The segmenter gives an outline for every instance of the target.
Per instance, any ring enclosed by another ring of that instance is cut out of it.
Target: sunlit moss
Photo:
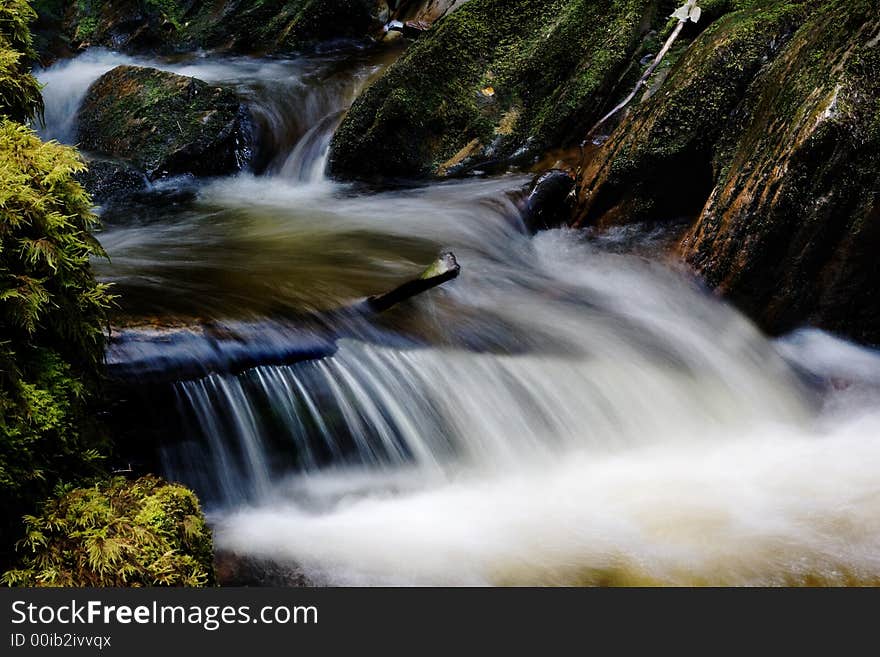
[[[88,259],[103,252],[88,232],[96,225],[88,196],[72,176],[85,167],[74,150],[55,143],[42,143],[31,129],[3,118],[0,122],[0,494],[4,500],[3,533],[11,542],[21,515],[46,496],[58,481],[98,473],[107,446],[92,428],[87,406],[88,395],[103,357],[105,311],[110,301],[106,287],[95,282]]]
[[[194,493],[183,487],[169,484],[155,477],[145,477],[132,482],[119,478],[86,487],[63,491],[54,499],[45,504],[40,514],[26,517],[26,535],[19,545],[19,552],[22,556],[19,567],[3,574],[3,582],[8,585],[43,586],[202,586],[214,583],[212,538]]]
[[[25,122],[41,115],[43,106],[38,83],[30,73],[30,64],[35,56],[29,25],[37,16],[26,0],[4,0],[0,5],[0,117],[5,116],[21,122]]]

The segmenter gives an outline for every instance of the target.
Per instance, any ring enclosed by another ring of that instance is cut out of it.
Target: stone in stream
[[[228,550],[217,550],[214,556],[214,567],[217,581],[220,586],[233,587],[300,587],[319,586],[324,583],[308,579],[303,572],[294,565],[257,557],[239,554]]]
[[[232,174],[247,166],[252,156],[253,128],[249,111],[232,89],[156,69],[133,66],[118,66],[104,75],[90,86],[78,116],[78,141],[83,150],[103,156],[125,160],[146,174],[150,180],[184,174],[207,176]]]
[[[135,167],[123,161],[93,158],[86,161],[87,169],[75,176],[90,195],[94,203],[101,204],[128,197],[147,188],[149,183],[144,173]]]
[[[623,75],[631,68],[643,39],[654,23],[661,25],[666,22],[659,0],[635,0],[628,2],[586,2],[578,0],[470,0],[435,23],[355,101],[332,141],[329,162],[329,173],[343,179],[419,178],[458,175],[500,163],[525,161],[549,148],[579,143],[585,130],[597,120]]]
[[[575,184],[573,176],[570,172],[559,169],[551,169],[539,175],[535,180],[527,196],[522,202],[523,220],[528,230],[533,233],[566,225],[570,222],[573,206],[572,192]]]

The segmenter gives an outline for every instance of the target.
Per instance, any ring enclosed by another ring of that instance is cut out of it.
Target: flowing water
[[[260,125],[261,159],[256,172],[210,181],[169,181],[136,203],[104,208],[102,241],[112,261],[95,265],[122,297],[117,325],[189,325],[197,322],[271,324],[273,340],[299,340],[294,329],[276,318],[339,307],[407,280],[440,251],[453,250],[463,268],[460,278],[379,317],[341,315],[327,356],[293,364],[260,366],[163,384],[165,435],[156,437],[166,475],[195,487],[209,509],[219,549],[285,564],[315,583],[344,584],[841,584],[880,582],[880,354],[807,329],[773,342],[662,257],[671,235],[638,227],[601,236],[559,229],[530,237],[523,229],[517,198],[528,177],[514,175],[377,191],[332,182],[323,175],[327,144],[341,112],[385,61],[369,53],[282,61],[215,59],[148,63],[205,79],[239,85]],[[97,51],[45,71],[48,135],[71,141],[76,107],[90,81],[125,58]],[[151,356],[158,364],[172,363],[160,341]]]

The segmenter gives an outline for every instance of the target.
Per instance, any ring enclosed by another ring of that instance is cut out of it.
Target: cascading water
[[[292,565],[313,582],[337,584],[865,583],[880,581],[880,355],[815,331],[769,341],[737,312],[658,259],[670,236],[633,228],[601,237],[559,229],[530,238],[523,230],[514,195],[528,179],[516,175],[370,193],[323,179],[323,160],[336,118],[378,64],[303,59],[291,62],[239,60],[168,65],[206,79],[237,81],[267,134],[264,176],[244,175],[197,184],[194,202],[106,212],[102,241],[113,262],[96,264],[103,279],[115,282],[123,304],[121,323],[262,320],[275,314],[327,309],[386,289],[413,274],[440,250],[454,250],[463,268],[461,278],[378,318],[351,319],[333,355],[290,365],[270,365],[168,384],[170,404],[153,412],[173,416],[174,435],[162,437],[161,457],[168,476],[196,487],[210,510],[218,548]],[[63,137],[65,110],[54,111],[53,69],[46,72],[49,132]],[[68,64],[64,78],[85,80],[101,68],[86,56]],[[92,55],[109,67],[116,55]]]
[[[288,60],[264,60],[249,58],[198,58],[182,61],[170,61],[128,56],[102,49],[92,49],[71,60],[64,60],[49,69],[38,72],[38,78],[44,86],[45,127],[41,132],[42,137],[73,144],[76,140],[76,115],[91,83],[116,66],[133,65],[153,67],[213,83],[233,85],[248,105],[260,132],[261,151],[257,163],[259,168],[303,182],[316,182],[322,179],[327,147],[338,120],[360,89],[395,54],[391,51],[383,56],[344,58],[336,55]]]

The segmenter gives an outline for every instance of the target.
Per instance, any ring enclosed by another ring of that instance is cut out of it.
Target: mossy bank
[[[110,290],[95,279],[89,259],[105,255],[92,233],[98,227],[91,200],[77,180],[86,167],[76,150],[53,142],[43,143],[27,123],[38,119],[42,108],[39,88],[28,68],[35,57],[28,25],[36,17],[26,2],[11,0],[0,7],[0,497],[4,502],[0,521],[0,571],[22,558],[18,568],[4,575],[6,584],[87,585],[121,583],[200,585],[212,582],[210,536],[192,492],[151,479],[132,484],[107,478],[114,453],[114,443],[95,419],[101,402],[101,387],[108,309],[113,300]],[[90,481],[87,489],[77,490],[74,486]],[[60,490],[62,497],[46,502]]]

